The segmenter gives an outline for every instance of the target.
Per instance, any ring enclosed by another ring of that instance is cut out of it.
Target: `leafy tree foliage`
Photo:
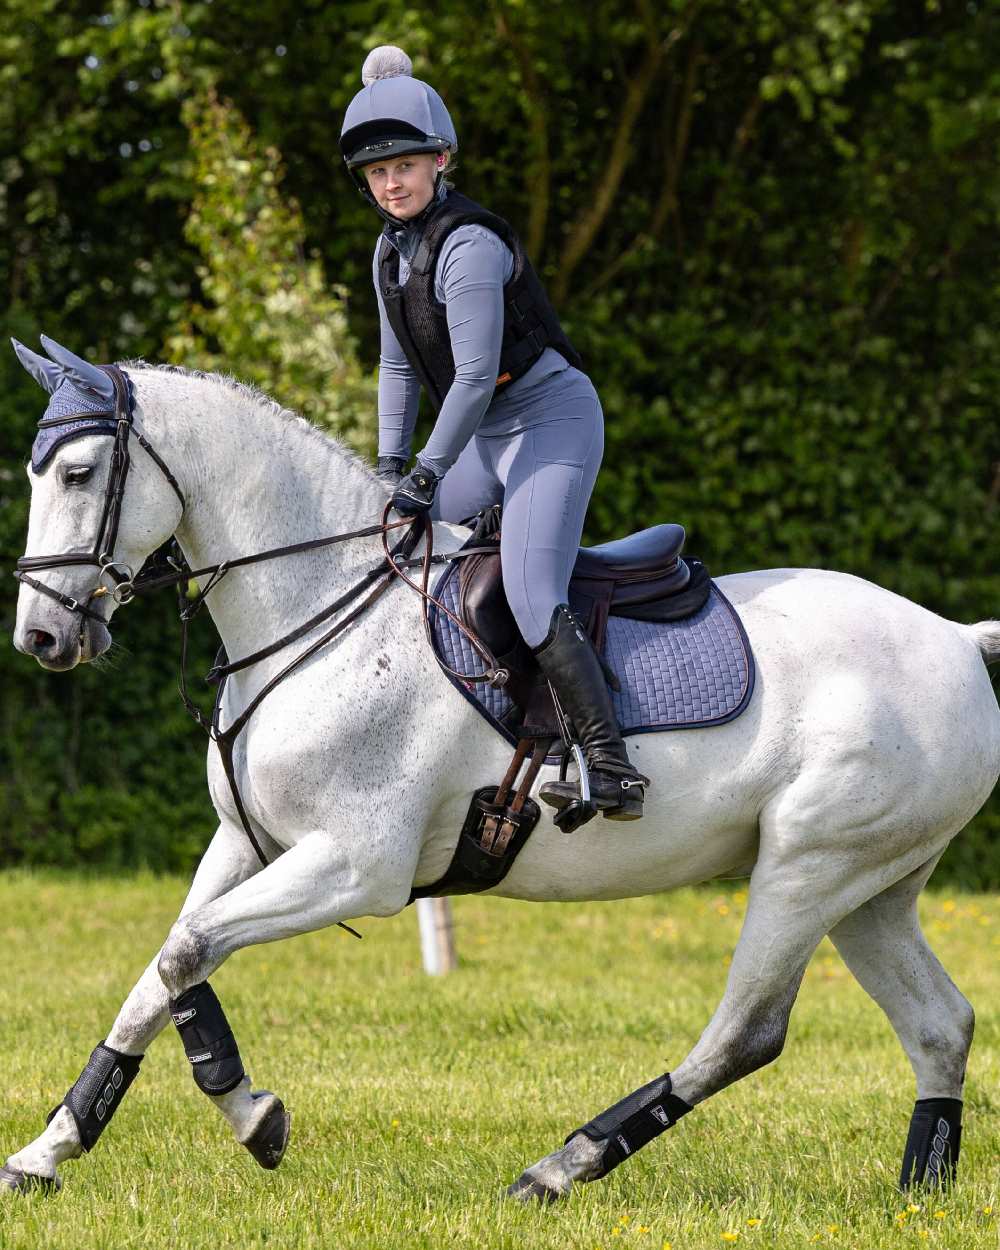
[[[416,8],[399,0],[310,3],[148,0],[5,0],[0,8],[0,263],[9,283],[9,329],[28,340],[41,328],[100,360],[140,355],[219,363],[363,442],[371,428],[370,376],[377,352],[369,263],[377,221],[340,169],[335,140],[367,49],[399,42],[449,103],[460,134],[460,185],[520,228],[599,387],[608,424],[607,452],[588,527],[594,541],[668,516],[688,526],[691,546],[717,573],[767,565],[825,564],[871,578],[955,619],[977,620],[999,611],[1000,305],[995,258],[1000,199],[1000,16],[993,5],[904,0],[623,0],[591,6],[500,0]],[[5,724],[0,746],[0,857],[186,864],[208,827],[197,742],[170,703],[169,606],[142,605],[121,632],[132,653],[116,673],[89,671],[63,681],[33,672],[21,658],[0,659]],[[26,492],[20,470],[40,396],[9,356],[1,359],[0,543],[9,563],[23,544]],[[1000,811],[993,805],[950,852],[945,869],[968,884],[1000,884]]]
[[[177,363],[210,371],[231,372],[238,361],[241,373],[287,405],[363,450],[376,440],[376,376],[361,372],[345,314],[343,288],[330,289],[316,251],[306,256],[304,226],[297,203],[282,198],[280,156],[274,148],[259,153],[244,120],[211,90],[185,100],[180,113],[189,130],[196,191],[185,224],[185,236],[202,258],[197,270],[203,299],[186,307],[184,323],[167,338],[166,350]]]

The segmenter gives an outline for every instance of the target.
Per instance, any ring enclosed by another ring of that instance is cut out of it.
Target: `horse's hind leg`
[[[127,997],[106,1040],[96,1048],[80,1077],[53,1113],[41,1135],[9,1158],[0,1169],[0,1189],[59,1188],[58,1165],[90,1150],[120,1104],[146,1050],[169,1020],[168,997],[154,958]],[[242,831],[223,824],[205,852],[183,908],[182,915],[225,892],[260,870],[259,862]],[[230,1118],[230,1105],[243,1091],[217,1100],[220,1110]],[[259,1103],[254,1106],[259,1116],[266,1115],[270,1107]],[[243,1102],[251,1099],[247,1089]]]
[[[598,1180],[709,1096],[775,1059],[783,1047],[789,1015],[809,958],[829,927],[831,911],[837,920],[854,904],[846,896],[825,899],[823,911],[799,901],[783,882],[789,873],[788,865],[758,865],[754,873],[746,919],[733,959],[724,997],[700,1040],[677,1068],[632,1093],[571,1134],[564,1146],[526,1170],[508,1192],[517,1199],[551,1201],[568,1193],[575,1182]]]
[[[919,925],[916,901],[933,868],[935,859],[846,917],[829,935],[857,980],[886,1013],[913,1067],[917,1085],[917,1099],[906,1144],[900,1181],[901,1188],[920,1183],[944,1184],[954,1179],[960,1146],[962,1094],[966,1065],[973,1034],[974,1012],[927,944]]]

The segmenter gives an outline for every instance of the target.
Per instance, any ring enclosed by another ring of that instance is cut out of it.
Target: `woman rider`
[[[401,515],[430,514],[445,521],[461,521],[496,503],[502,504],[501,564],[505,592],[518,627],[574,725],[587,759],[592,799],[607,818],[625,820],[641,817],[645,779],[630,765],[600,661],[567,607],[568,584],[581,539],[585,514],[603,452],[603,417],[599,399],[512,228],[503,220],[448,187],[443,176],[458,140],[449,114],[437,91],[412,76],[412,63],[402,50],[388,45],[370,52],[362,72],[363,89],[352,100],[344,120],[339,147],[354,181],[385,223],[376,245],[373,274],[381,321],[378,473],[394,486],[393,505]],[[422,384],[438,414],[431,436],[405,477]],[[558,809],[580,796],[576,782],[544,785],[540,797]]]

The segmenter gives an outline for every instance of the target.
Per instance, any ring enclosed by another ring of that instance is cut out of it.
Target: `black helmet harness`
[[[424,146],[399,147],[400,140],[385,140],[367,145],[363,150],[367,153],[380,146],[387,150],[379,154],[370,155],[361,161],[353,162],[345,155],[345,163],[352,181],[363,197],[389,226],[395,229],[406,228],[420,228],[440,198],[440,189],[445,176],[446,167],[441,167],[436,172],[433,191],[430,201],[421,212],[411,219],[398,219],[379,204],[364,175],[362,166],[406,155],[415,155],[419,153],[449,151],[445,142],[433,147],[426,146],[427,139],[423,138]]]

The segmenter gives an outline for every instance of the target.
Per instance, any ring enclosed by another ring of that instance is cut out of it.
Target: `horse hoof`
[[[38,1192],[49,1193],[57,1192],[62,1188],[62,1183],[58,1176],[52,1178],[25,1173],[19,1169],[2,1165],[0,1169],[0,1187],[18,1193]]]
[[[548,1205],[557,1201],[563,1196],[560,1192],[545,1185],[525,1171],[506,1191],[506,1196],[517,1200],[527,1205],[532,1202],[537,1202]]]
[[[277,1168],[285,1153],[289,1139],[291,1118],[280,1099],[276,1099],[273,1106],[244,1145],[261,1167],[270,1170]]]

